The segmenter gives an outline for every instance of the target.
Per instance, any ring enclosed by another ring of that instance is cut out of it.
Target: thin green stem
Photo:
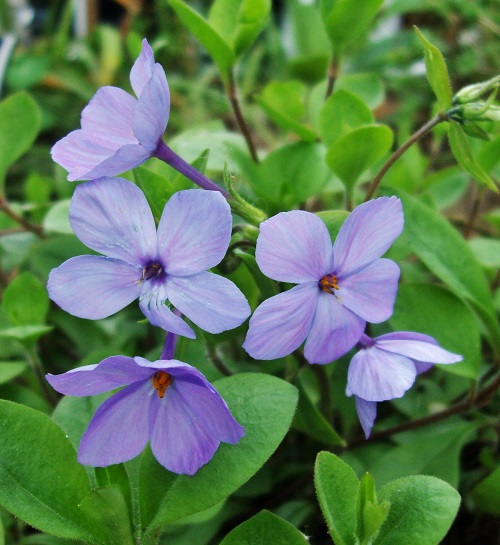
[[[30,347],[32,348],[27,348],[28,362],[35,375],[36,378],[40,385],[42,391],[49,403],[54,407],[57,403],[57,398],[53,390],[49,387],[47,382],[45,378],[45,372],[43,368],[42,364],[38,356],[34,347]]]
[[[470,213],[464,232],[464,238],[466,239],[470,238],[474,230],[474,224],[478,215],[480,206],[485,192],[485,186],[476,186],[476,192]]]
[[[231,71],[229,81],[226,86],[226,92],[231,105],[239,128],[245,140],[251,156],[255,163],[259,163],[259,161],[255,145],[253,141],[251,133],[244,118],[239,103],[234,75]]]
[[[399,147],[381,168],[372,181],[366,195],[365,202],[371,199],[375,193],[383,177],[392,166],[404,153],[412,145],[433,128],[440,123],[447,120],[448,118],[447,114],[440,113],[430,120],[408,139],[403,145]]]

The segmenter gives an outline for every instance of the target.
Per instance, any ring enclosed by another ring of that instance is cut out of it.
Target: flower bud
[[[453,102],[460,104],[464,104],[476,101],[479,98],[484,94],[490,91],[495,91],[499,87],[500,83],[500,75],[493,78],[484,82],[479,83],[466,86],[460,90],[455,94]]]

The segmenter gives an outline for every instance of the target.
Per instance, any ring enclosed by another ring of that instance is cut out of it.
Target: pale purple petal
[[[390,334],[379,337],[375,339],[376,345],[379,348],[393,353],[400,354],[417,361],[422,362],[445,364],[450,364],[462,361],[463,357],[459,355],[452,353],[440,347],[437,342],[431,337],[408,332],[399,332],[396,334]],[[426,338],[432,339],[428,341]]]
[[[434,364],[429,362],[424,362],[414,361],[414,364],[416,369],[417,375],[424,373],[433,367]]]
[[[155,66],[154,53],[145,37],[142,41],[142,49],[131,70],[130,75],[130,80],[133,90],[137,97],[140,97],[143,89],[151,78]]]
[[[102,178],[77,186],[72,199],[69,213],[71,225],[77,237],[86,245],[94,250],[110,257],[116,258],[137,266],[143,267],[157,258],[157,244],[155,223],[151,210],[143,192],[133,183],[121,178]]]
[[[335,241],[333,249],[334,259],[334,271],[337,276],[346,276],[356,271],[370,263],[385,253],[402,231],[404,220],[401,201],[395,197],[382,197],[375,200],[369,201],[355,208],[343,224]]]
[[[99,256],[78,256],[68,260],[50,273],[47,286],[50,298],[64,310],[77,317],[91,319],[100,319],[110,316],[125,307],[138,297],[141,289],[138,281],[141,276],[141,269],[128,264],[123,261]]]
[[[374,323],[379,323],[388,319],[392,314],[397,293],[400,270],[397,264],[390,260],[381,258],[375,261],[350,276],[338,278],[340,289],[336,294],[347,308],[365,320]]]
[[[245,297],[236,285],[227,278],[204,271],[190,277],[180,277],[168,276],[166,284],[166,291],[169,301],[183,314],[202,329],[211,333],[218,333],[235,328],[242,324],[250,314],[250,307]]]
[[[124,462],[137,456],[145,447],[149,438],[149,407],[152,396],[157,396],[151,380],[146,380],[131,384],[118,392],[104,402],[97,410],[81,440],[78,452],[78,462],[95,467],[103,467]]]
[[[110,391],[119,387],[149,378],[155,372],[136,365],[133,358],[122,356],[113,356],[105,359],[96,365],[89,365],[80,367],[59,375],[46,374],[47,380],[55,390],[65,395],[80,396],[96,395],[101,393]]]
[[[332,258],[332,242],[325,224],[319,217],[309,212],[296,210],[288,212],[282,212],[260,224],[260,233],[257,241],[256,254],[256,260],[262,272],[267,276],[275,280],[294,283],[301,283],[311,281],[319,281],[322,277],[331,272]]]
[[[167,297],[164,284],[152,283],[152,281],[144,281],[142,287],[139,305],[142,311],[152,325],[163,328],[166,331],[187,337],[193,339],[197,337],[189,325],[181,318],[172,312],[165,304]]]
[[[309,335],[305,344],[304,355],[310,363],[324,364],[334,361],[346,353],[358,342],[365,328],[365,321],[349,310],[333,295],[321,291],[318,301],[316,311]]]
[[[286,356],[299,347],[305,339],[310,330],[319,296],[319,290],[316,282],[310,282],[296,286],[290,290],[270,298],[263,302],[255,311],[250,321],[248,333],[243,346],[250,356],[256,359],[270,360]]]
[[[156,149],[158,142],[162,137],[168,122],[170,107],[170,99],[169,90],[164,70],[159,64],[156,64],[151,78],[143,90],[138,101],[135,105],[132,124],[134,133],[139,142],[146,148],[152,152]]]
[[[377,411],[377,402],[367,401],[357,396],[355,396],[356,409],[360,423],[364,431],[367,440],[369,437],[376,417]]]
[[[193,475],[213,457],[219,446],[220,442],[198,423],[189,406],[186,406],[183,400],[172,386],[167,389],[163,399],[159,398],[152,400],[150,416],[150,441],[153,454],[160,464],[170,471],[181,474]]]
[[[167,273],[177,276],[187,276],[203,271],[216,265],[222,260],[227,250],[231,235],[232,219],[229,205],[226,200],[218,191],[194,190],[178,191],[170,198],[165,207],[158,228],[158,244],[160,256],[165,266]]]
[[[369,401],[382,401],[402,397],[407,390],[413,385],[416,377],[416,371],[415,366],[409,358],[381,350],[374,346],[370,348],[361,350],[353,357],[350,363],[348,373],[348,389],[355,395]]]

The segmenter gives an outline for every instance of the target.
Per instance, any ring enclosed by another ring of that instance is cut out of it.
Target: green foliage
[[[382,504],[378,504],[375,489],[375,481],[371,475],[368,473],[361,478],[359,487],[358,502],[357,531],[360,545],[367,545],[373,541],[387,516],[390,506],[388,502]]]
[[[500,468],[496,468],[496,469],[476,485],[471,492],[471,497],[475,505],[482,511],[496,516],[500,515]]]
[[[12,324],[17,326],[43,324],[49,307],[49,301],[46,289],[39,280],[35,276],[28,272],[24,272],[18,276],[10,283],[3,296],[2,306],[5,311],[8,318]]]

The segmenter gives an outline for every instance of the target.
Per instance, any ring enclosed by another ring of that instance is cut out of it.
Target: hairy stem
[[[440,113],[429,121],[424,125],[406,141],[403,145],[399,147],[381,168],[372,181],[366,195],[365,202],[371,199],[375,193],[383,177],[392,166],[403,154],[407,149],[433,128],[440,123],[447,120],[448,118],[446,114]]]
[[[246,123],[241,110],[238,99],[236,85],[233,74],[231,73],[229,82],[226,87],[226,92],[234,113],[239,128],[245,140],[251,156],[255,163],[259,163],[259,161],[254,143],[249,129]]]

